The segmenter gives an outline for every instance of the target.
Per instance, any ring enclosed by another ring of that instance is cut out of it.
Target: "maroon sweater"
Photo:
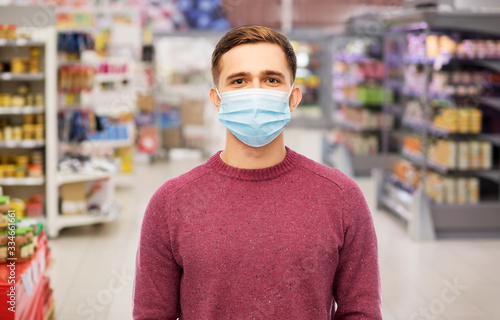
[[[359,188],[352,180],[337,170],[319,164],[287,148],[286,158],[276,166],[260,169],[239,169],[225,164],[217,153],[206,162],[187,173],[168,181],[156,191],[149,203],[143,221],[136,262],[133,314],[134,319],[179,319],[184,320],[219,319],[382,319],[376,237],[370,212]],[[335,301],[339,306],[335,312]]]

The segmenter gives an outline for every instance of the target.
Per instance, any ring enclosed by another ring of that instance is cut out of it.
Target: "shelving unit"
[[[156,139],[158,147],[155,153],[151,155],[151,161],[168,158],[170,149],[179,148],[199,150],[205,156],[213,154],[214,150],[219,150],[224,135],[215,114],[205,111],[210,103],[207,94],[211,86],[210,65],[208,61],[220,34],[208,31],[203,37],[188,33],[184,36],[179,35],[161,34],[155,35],[154,51],[163,53],[155,56],[154,67],[155,82],[154,89],[154,119],[156,130]],[[194,66],[191,61],[199,61]],[[210,130],[219,130],[214,132]]]
[[[29,106],[24,106],[22,107],[1,107],[0,110],[0,115],[8,115],[27,114],[38,114],[43,113],[45,112],[43,107]]]
[[[4,72],[0,73],[0,80],[9,81],[40,81],[44,80],[44,76],[45,77],[43,73],[34,74],[28,73],[19,73]]]
[[[98,200],[94,199],[92,205],[87,202],[87,212],[76,214],[63,214],[59,212],[55,215],[49,235],[56,237],[60,230],[64,228],[111,222],[118,219],[121,208],[119,204],[113,200],[117,174],[113,171],[103,171],[98,168],[81,168],[76,172],[66,169],[59,171],[55,176],[56,188],[61,191],[68,186],[80,183],[87,187],[94,183],[102,184],[99,190],[101,195]],[[64,90],[60,87],[58,111],[63,114],[69,111],[73,117],[74,113],[98,115],[96,102],[93,97],[102,93],[95,91],[93,87],[87,88],[80,87],[75,90]],[[90,129],[84,140],[79,139],[73,140],[68,136],[61,137],[58,144],[60,159],[69,150],[73,153],[81,153],[84,148],[91,152],[95,148],[107,147],[112,148],[131,144],[132,139],[114,140],[92,140]],[[84,66],[95,71],[95,56],[86,48],[79,52],[72,52],[73,57],[78,57],[77,61],[64,59],[65,53],[65,47],[60,47],[58,67],[62,68],[78,66]],[[100,75],[99,82],[122,81],[124,79],[102,77],[107,75]],[[89,209],[96,204],[98,207],[97,211]],[[64,33],[80,31],[64,29]],[[71,124],[65,122],[63,126]],[[68,100],[73,102],[68,104]]]
[[[386,90],[383,86],[382,41],[381,34],[369,36],[355,31],[365,29],[356,27],[368,23],[370,18],[365,16],[352,18],[346,25],[347,30],[345,35],[334,37],[332,45],[333,49],[332,90],[332,99],[335,107],[332,116],[334,130],[325,137],[328,148],[323,149],[324,158],[328,158],[328,152],[342,156],[331,156],[333,165],[351,172],[355,175],[370,175],[373,168],[383,167],[385,160],[383,140],[383,131],[392,128],[392,115],[382,113],[385,96],[390,96],[390,90]]]
[[[57,127],[56,112],[56,76],[55,68],[56,46],[56,32],[54,20],[49,19],[32,33],[32,40],[24,39],[8,40],[0,39],[0,54],[5,61],[18,56],[27,56],[31,48],[40,48],[40,63],[42,67],[38,73],[20,73],[4,72],[0,73],[0,92],[13,92],[16,87],[21,84],[27,85],[32,93],[39,93],[44,95],[43,106],[6,106],[0,107],[0,117],[11,120],[27,115],[43,115],[44,127],[44,140],[0,140],[0,154],[12,156],[26,153],[32,150],[43,151],[43,177],[25,177],[21,178],[5,177],[0,177],[0,186],[4,186],[4,192],[20,197],[26,197],[32,193],[43,193],[45,198],[45,218],[41,217],[36,218],[47,222],[46,226],[50,231],[52,219],[51,214],[57,211],[57,190],[53,177],[55,177],[57,152],[55,128]],[[36,14],[39,7],[2,7],[0,15],[3,23],[17,24],[19,28],[29,28],[31,25],[24,25],[24,21],[29,22],[25,17]]]
[[[54,215],[57,215],[57,186],[54,178],[56,174],[57,157],[56,80],[56,34],[54,7],[26,6],[0,6],[0,23],[17,25],[18,30],[29,31],[33,40],[22,39],[12,40],[0,39],[0,56],[3,63],[15,58],[31,56],[30,50],[34,48],[39,49],[38,63],[40,67],[40,73],[16,73],[6,72],[0,73],[0,93],[13,94],[20,85],[26,85],[30,94],[43,94],[43,106],[0,106],[0,118],[6,120],[10,125],[17,126],[21,123],[25,124],[24,116],[35,115],[44,122],[43,140],[27,140],[11,139],[5,134],[0,142],[0,153],[2,157],[6,156],[10,158],[19,155],[27,155],[31,157],[32,152],[37,151],[43,153],[42,169],[43,177],[31,177],[27,174],[23,177],[10,177],[0,176],[0,185],[5,193],[13,197],[26,198],[32,194],[43,194],[45,201],[44,216],[38,216],[33,218],[44,223],[47,231],[53,231]],[[44,288],[51,283],[46,273],[46,268],[50,262],[50,251],[47,246],[47,240],[42,231],[32,259],[26,262],[16,264],[16,296],[23,299],[16,298],[16,312],[11,312],[6,309],[0,312],[0,318],[12,320],[19,315],[25,319],[40,319],[50,317],[54,312],[54,300],[52,294],[48,294]],[[38,16],[43,12],[43,19],[37,19],[37,27],[33,28],[31,17]],[[5,277],[1,282],[4,287],[12,286],[12,282]]]
[[[427,9],[394,16],[385,36],[385,64],[387,72],[384,81],[385,85],[395,89],[395,101],[385,101],[384,112],[392,114],[396,117],[397,134],[384,133],[385,145],[394,144],[399,145],[400,159],[394,166],[389,163],[376,174],[378,189],[377,200],[378,206],[388,209],[406,223],[409,234],[416,240],[430,240],[442,237],[500,235],[500,129],[499,87],[486,80],[471,79],[480,75],[492,78],[500,71],[500,55],[481,59],[472,55],[489,55],[479,49],[470,49],[477,43],[492,45],[500,42],[500,15],[494,13],[464,12],[441,12],[434,9]]]

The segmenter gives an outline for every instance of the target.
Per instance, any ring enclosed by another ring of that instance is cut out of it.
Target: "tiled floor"
[[[400,319],[491,320],[500,319],[500,240],[441,240],[434,242],[413,242],[406,234],[403,227],[389,214],[374,209],[375,186],[371,178],[356,179],[371,206],[378,238],[383,298],[384,320]],[[64,230],[57,239],[50,240],[54,262],[51,272],[51,279],[57,305],[57,320],[97,319],[123,320],[131,319],[132,301],[132,280],[135,256],[143,213],[150,196],[164,181],[189,170],[199,164],[201,160],[184,160],[150,165],[137,165],[137,184],[131,188],[119,190],[116,196],[123,206],[122,214],[118,222],[102,225]],[[294,129],[287,131],[287,146],[315,160],[320,161],[320,141],[317,132]]]

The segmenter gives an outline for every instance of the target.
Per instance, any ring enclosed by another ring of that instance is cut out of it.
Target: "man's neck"
[[[283,161],[286,156],[286,150],[284,144],[284,139],[283,132],[274,140],[270,143],[262,147],[256,148],[245,145],[227,130],[225,148],[221,155],[221,159],[227,164],[233,167],[244,169],[259,169],[273,166]]]

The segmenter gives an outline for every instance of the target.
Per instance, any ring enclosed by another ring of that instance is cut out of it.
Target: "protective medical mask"
[[[219,113],[219,121],[237,137],[242,142],[252,147],[260,147],[268,144],[272,141],[280,134],[291,117],[289,105],[289,99],[294,86],[289,92],[285,92],[266,89],[245,89],[226,92],[219,94],[218,90],[216,89],[221,101]]]

